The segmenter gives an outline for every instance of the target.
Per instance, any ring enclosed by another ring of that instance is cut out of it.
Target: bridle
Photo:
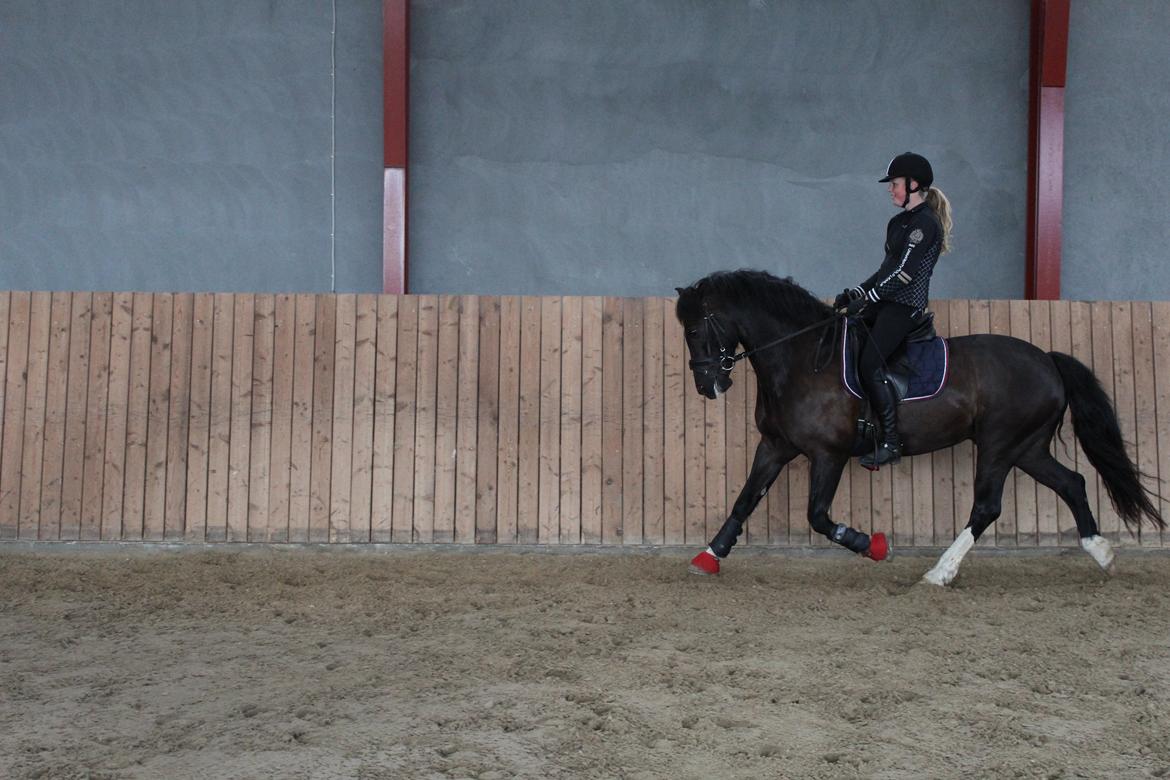
[[[689,360],[691,370],[699,370],[708,375],[715,369],[729,375],[737,362],[753,354],[783,343],[803,334],[835,322],[838,318],[838,314],[817,322],[750,350],[746,350],[737,354],[725,347],[724,331],[713,313],[706,313],[702,319],[712,334],[719,349],[719,356]]]

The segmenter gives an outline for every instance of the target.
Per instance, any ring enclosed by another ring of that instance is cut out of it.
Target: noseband
[[[692,359],[688,363],[692,370],[699,370],[706,374],[710,374],[715,368],[729,375],[733,369],[736,362],[744,357],[748,353],[741,353],[737,355],[731,354],[724,345],[723,330],[713,314],[708,313],[703,318],[704,322],[712,334],[719,351],[719,356],[704,358],[698,360]]]

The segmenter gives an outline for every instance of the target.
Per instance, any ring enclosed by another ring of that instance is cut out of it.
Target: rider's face
[[[888,191],[894,204],[900,208],[906,199],[907,179],[903,177],[897,177],[888,182]]]

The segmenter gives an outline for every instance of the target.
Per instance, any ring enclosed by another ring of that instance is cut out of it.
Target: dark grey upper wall
[[[336,19],[336,243],[331,248],[331,52],[333,17],[331,3],[315,0],[188,0],[184,2],[61,0],[22,2],[3,0],[0,13],[0,288],[50,289],[329,291],[336,255],[336,290],[380,289],[381,232],[381,3],[376,0],[338,0]]]
[[[881,261],[885,222],[894,213],[878,179],[890,157],[909,148],[925,153],[935,164],[938,185],[953,199],[956,215],[955,250],[940,263],[932,290],[936,297],[1017,297],[1022,295],[1027,114],[1028,6],[1016,0],[916,2],[912,35],[904,24],[910,12],[901,0],[833,2],[643,0],[639,2],[516,0],[430,0],[412,4],[411,189],[411,289],[420,292],[663,294],[714,269],[751,266],[791,275],[817,293],[830,294],[869,275]],[[909,55],[923,41],[923,57]]]
[[[866,276],[879,261],[882,230],[891,210],[876,177],[892,154],[912,147],[930,156],[956,209],[956,247],[935,272],[934,296],[1020,297],[1023,293],[1028,10],[1019,0],[917,0],[912,7],[919,26],[907,38],[905,2],[780,0],[418,0],[412,4],[411,277],[414,292],[663,294],[716,268],[755,266],[790,275],[824,295]],[[327,0],[203,0],[163,4],[141,0],[0,0],[0,288],[329,291],[335,249],[337,291],[376,291],[381,281],[381,1],[336,0],[336,243],[330,241],[331,3]],[[1168,243],[1166,117],[1170,115],[1170,5],[1158,0],[1073,2],[1066,111],[1064,295],[1075,298],[1170,298],[1170,277],[1161,258]],[[929,41],[921,58],[906,59],[914,41]]]
[[[1162,0],[1076,0],[1071,6],[1068,75],[1065,102],[1065,152],[1062,269],[1062,297],[1072,299],[1169,299],[1170,291],[1170,143],[1170,4]]]

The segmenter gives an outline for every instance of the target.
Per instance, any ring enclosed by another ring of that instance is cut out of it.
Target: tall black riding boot
[[[880,466],[896,464],[901,458],[901,444],[897,429],[897,400],[893,386],[879,372],[865,384],[870,403],[881,425],[881,441],[877,444],[875,452],[862,457],[859,461],[864,468],[875,470]]]

